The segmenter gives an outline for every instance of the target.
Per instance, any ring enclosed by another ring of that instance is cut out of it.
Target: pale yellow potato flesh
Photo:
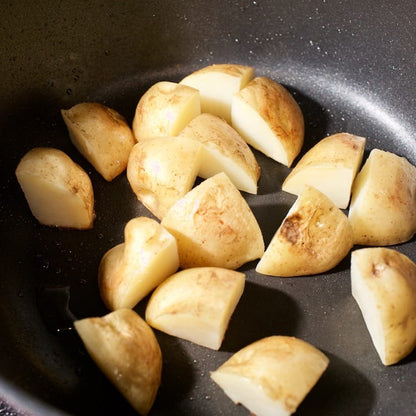
[[[139,217],[131,220],[126,224],[124,231],[125,238],[123,243],[116,246],[105,253],[99,265],[98,279],[101,298],[106,306],[111,310],[123,308],[132,308],[146,296],[166,278],[177,271],[179,264],[179,260],[176,240],[168,231],[155,220],[145,217]]]
[[[193,140],[171,137],[155,138],[139,142],[133,148],[130,154],[127,169],[127,177],[133,191],[137,197],[157,219],[162,219],[170,208],[192,188],[199,171],[202,159],[202,148],[201,144]]]
[[[87,173],[67,155],[59,149],[41,147],[32,149],[23,156],[18,165],[15,172],[18,181],[33,215],[41,224],[65,228],[82,229],[88,229],[93,226],[94,216],[94,195],[91,181]]]
[[[162,362],[162,354],[157,340],[151,328],[137,313],[130,309],[120,309],[101,317],[86,318],[74,322],[74,326],[84,344],[86,349],[93,360],[109,380],[120,392],[140,415],[148,415],[153,405],[161,382]]]
[[[338,208],[345,209],[349,203],[353,181],[361,165],[363,157],[366,139],[362,137],[346,133],[339,133],[327,137],[321,140],[315,145],[303,156],[283,182],[282,190],[297,195],[301,193],[305,185],[309,185],[314,187],[329,197]]]
[[[237,352],[216,370],[211,373],[211,377],[234,403],[240,403],[257,416],[287,416],[295,412],[299,405],[317,382],[327,368],[329,361],[326,355],[309,343],[295,337],[281,336],[270,336],[250,344]]]
[[[118,112],[99,103],[80,103],[67,110],[61,110],[62,117],[67,127],[71,141],[78,150],[94,167],[107,181],[111,181],[125,170],[130,152],[135,143],[135,140],[131,129],[124,118]]]
[[[349,220],[353,228],[355,244],[374,246],[386,246],[405,242],[410,240],[416,232],[416,168],[405,158],[392,153],[373,148],[361,171],[358,174],[353,184],[351,202],[349,212]]]
[[[135,113],[132,126],[134,136],[138,142],[149,138],[158,137],[166,137],[175,136],[195,117],[201,113],[200,95],[199,91],[191,87],[167,81],[162,81],[155,84],[148,89],[139,100]]]
[[[336,266],[349,252],[353,245],[353,238],[352,229],[345,214],[333,204],[331,200],[315,188],[306,185],[304,189],[291,208],[273,237],[255,270],[262,274],[285,277],[317,274],[325,272]]]
[[[219,349],[223,340],[231,317],[243,292],[245,283],[245,277],[244,273],[222,268],[212,267],[203,267],[199,268],[191,268],[178,272],[167,279],[154,291],[147,305],[146,312],[146,321],[153,327],[166,333],[215,350]]]
[[[383,364],[387,366],[395,364],[412,352],[416,346],[416,264],[408,257],[396,250],[384,247],[371,247],[353,251],[351,257],[351,281],[352,293],[361,311],[375,348]]]
[[[198,176],[204,178],[208,178],[220,172],[225,172],[230,179],[239,190],[253,194],[257,194],[257,183],[260,176],[260,168],[252,151],[248,145],[242,138],[226,121],[219,117],[208,113],[204,113],[194,118],[177,136],[194,140],[201,143],[203,147],[203,154],[201,160],[201,164]]]
[[[247,143],[267,156],[284,165],[290,167],[303,146],[304,138],[304,119],[301,109],[289,91],[281,85],[267,77],[256,77],[237,93],[233,95],[231,113],[231,123]]]
[[[261,257],[264,251],[264,244],[261,230],[253,213],[241,194],[224,173],[219,173],[196,186],[173,206],[162,220],[162,224],[177,240],[181,268],[212,266],[235,269],[248,262]]]
[[[180,84],[189,86],[199,90],[201,98],[201,112],[213,114],[222,118],[229,123],[231,122],[231,104],[233,94],[239,91],[254,77],[254,69],[249,66],[233,64],[215,64],[200,69],[190,74],[183,79]]]

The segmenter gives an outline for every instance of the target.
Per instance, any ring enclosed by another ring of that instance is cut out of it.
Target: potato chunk
[[[345,209],[349,203],[353,181],[361,165],[366,140],[365,138],[346,133],[339,133],[322,139],[305,154],[286,178],[282,186],[282,190],[299,196],[306,184],[314,187],[329,197],[338,208]]]
[[[67,110],[61,110],[62,116],[68,129],[70,138],[72,142],[78,150],[94,167],[107,181],[111,181],[125,170],[130,152],[135,142],[133,134],[125,119],[118,112],[99,103],[80,103]]]
[[[140,99],[137,106],[133,122],[133,132],[137,141],[157,137],[166,137],[175,136],[195,117],[201,113],[200,94],[198,90],[188,86],[166,81],[162,81],[155,84],[146,91]]]
[[[225,172],[230,179],[239,190],[255,194],[257,193],[257,184],[260,174],[260,168],[251,149],[236,131],[220,117],[207,113],[203,113],[195,118],[180,132],[178,136],[194,140],[201,143],[203,147],[203,154],[201,158],[201,164],[198,176],[204,178],[208,178],[220,172]]]
[[[323,194],[314,188],[307,185],[297,199],[273,237],[263,256],[257,266],[256,271],[264,274],[276,276],[296,276],[322,273],[336,266],[348,253],[353,245],[353,238],[352,229],[345,214],[339,209]]]
[[[211,373],[211,377],[233,402],[242,404],[253,414],[257,416],[287,416],[295,412],[300,404],[325,371],[328,365],[329,361],[325,354],[310,344],[295,337],[281,336],[270,336],[250,344],[236,353],[216,370]]]
[[[416,231],[416,168],[404,158],[392,153],[377,149],[373,149],[363,167],[357,176],[353,185],[349,216],[349,220],[353,228],[355,244],[375,246],[386,246],[405,242],[411,239]]]
[[[266,77],[256,77],[237,93],[233,97],[231,115],[232,125],[251,146],[280,163],[289,167],[302,148],[304,137],[304,121],[301,109],[290,93],[281,85]]]
[[[101,317],[86,318],[74,322],[75,328],[91,357],[105,375],[140,415],[147,415],[153,406],[161,382],[162,362],[162,354],[157,340],[151,328],[137,313],[129,309],[121,309]]]
[[[124,232],[125,236],[125,242],[114,247],[105,254],[100,263],[98,277],[101,297],[108,308],[112,310],[123,308],[132,308],[166,278],[175,272],[179,266],[179,260],[176,241],[174,237],[155,220],[145,217],[139,217],[131,220],[126,224]]]
[[[376,350],[383,364],[387,366],[397,363],[413,351],[416,346],[416,264],[405,255],[395,250],[383,247],[373,247],[353,251],[351,258],[351,280],[352,294],[360,308],[367,327]]]
[[[146,308],[146,320],[151,326],[171,335],[176,336],[215,350],[220,348],[232,314],[243,292],[245,283],[245,274],[236,271],[213,267],[203,267],[183,270],[166,279],[153,293]]]
[[[162,224],[177,240],[181,268],[212,266],[236,269],[245,263],[260,257],[264,251],[264,244],[261,230],[250,208],[238,190],[224,173],[220,173],[199,184],[173,206],[162,220]]]
[[[65,228],[88,229],[92,227],[94,218],[94,197],[92,183],[86,172],[68,156],[60,150],[52,148],[34,148],[25,154],[19,163],[15,173],[33,215],[41,224]]]
[[[162,219],[170,208],[192,188],[200,168],[202,156],[202,145],[195,141],[186,139],[169,137],[170,138],[156,138],[142,141],[136,144],[131,152],[127,169],[127,177],[133,191],[137,197],[158,219]]]
[[[215,64],[200,69],[185,77],[180,83],[194,88],[200,90],[201,102],[201,112],[213,114],[219,116],[229,123],[231,122],[231,108],[232,96],[247,84],[254,76],[254,69],[248,66],[233,64]]]

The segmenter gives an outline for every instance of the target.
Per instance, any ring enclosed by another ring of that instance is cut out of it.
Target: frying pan
[[[44,415],[131,415],[133,411],[93,364],[72,327],[73,320],[108,313],[99,298],[96,278],[98,264],[104,252],[122,240],[124,224],[135,215],[151,215],[136,201],[124,174],[107,184],[71,145],[59,111],[82,101],[98,101],[115,109],[131,121],[139,98],[153,83],[162,80],[178,81],[193,70],[214,63],[240,63],[254,66],[258,75],[268,76],[286,86],[300,105],[305,116],[306,138],[302,154],[325,135],[345,131],[367,137],[366,155],[375,147],[397,153],[416,165],[416,122],[415,1],[300,1],[253,0],[169,1],[26,1],[2,3],[1,46],[1,195],[0,360],[0,385],[1,409],[13,409],[17,414]],[[293,335],[312,343],[330,356],[329,368],[298,409],[297,415],[415,415],[416,403],[416,352],[395,366],[384,367],[377,356],[359,310],[350,293],[349,255],[337,268],[323,275],[280,279],[255,274],[253,262],[241,268],[247,275],[246,289],[233,316],[220,351],[215,352],[156,331],[164,356],[163,381],[151,415],[247,415],[247,410],[232,403],[209,378],[209,374],[237,350],[259,338],[274,334]],[[61,230],[40,226],[31,215],[13,172],[25,152],[38,145],[61,148],[87,171],[93,183],[96,201],[96,221],[92,231]],[[295,198],[281,191],[281,183],[290,170],[256,153],[262,169],[258,197],[245,195],[262,227],[267,244]],[[416,261],[416,240],[394,247]],[[145,301],[135,309],[143,315]]]

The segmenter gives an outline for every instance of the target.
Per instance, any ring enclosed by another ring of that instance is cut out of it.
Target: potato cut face
[[[133,122],[133,133],[137,141],[157,137],[162,137],[175,136],[195,117],[201,113],[200,94],[198,90],[188,86],[166,81],[161,81],[149,88],[140,99],[137,106]]]
[[[263,274],[285,277],[318,274],[329,270],[337,265],[348,253],[353,245],[353,238],[352,229],[345,214],[332,203],[326,196],[316,189],[307,185],[297,199],[273,237],[264,254],[257,266],[256,271]]]
[[[131,150],[135,143],[135,140],[131,129],[124,118],[118,112],[99,103],[80,103],[67,110],[61,110],[62,117],[68,129],[69,135],[72,142],[78,150],[94,167],[107,181],[111,181],[126,169],[129,155]]]
[[[157,138],[141,141],[134,146],[129,157],[127,172],[127,177],[133,191],[137,197],[158,219],[162,219],[170,208],[192,188],[200,168],[202,157],[202,149],[201,144],[195,141],[181,138],[168,137],[170,138]]]
[[[397,363],[413,351],[416,346],[416,264],[406,256],[398,251],[383,247],[372,247],[353,251],[351,258],[351,280],[352,294],[361,310],[365,322],[376,350],[383,364],[387,366]]]
[[[199,174],[202,178],[208,178],[224,171],[236,187],[240,190],[253,194],[257,194],[257,184],[260,174],[260,168],[254,155],[251,149],[238,133],[225,121],[219,117],[208,113],[203,113],[195,118],[180,132],[178,136],[194,140],[202,144],[203,148],[203,154]]]
[[[171,276],[160,285],[151,296],[146,309],[146,320],[151,326],[171,335],[179,337],[200,345],[216,350],[220,348],[231,317],[243,292],[245,283],[245,274],[236,271],[213,267],[202,267],[183,270]]]
[[[129,309],[120,309],[102,317],[85,318],[74,322],[75,328],[83,342],[90,356],[105,375],[140,415],[147,415],[152,407],[154,402],[161,382],[162,362],[162,354],[157,340],[151,328],[137,313]]]
[[[242,404],[253,414],[260,416],[289,415],[295,412],[297,408],[327,368],[329,361],[325,354],[310,344],[297,338],[285,336],[271,336],[252,343],[236,353],[216,370],[211,373],[211,378],[222,388],[225,393],[233,402]]]
[[[349,216],[349,220],[353,228],[355,244],[374,246],[386,246],[405,242],[410,240],[416,232],[416,167],[409,163],[406,159],[395,154],[377,149],[373,149],[360,172],[359,172],[353,185]]]
[[[302,148],[304,137],[304,121],[301,109],[290,93],[281,85],[266,77],[256,77],[237,93],[233,97],[232,101],[231,120],[232,125],[246,141],[250,145],[267,156],[286,166],[290,166]]]
[[[360,167],[363,157],[366,139],[362,137],[346,133],[338,133],[323,139],[314,146],[304,155],[284,181],[282,188],[285,191],[297,195],[301,193],[305,185],[309,185],[314,187],[329,197],[337,207],[343,209],[347,208],[350,198],[352,183]]]
[[[125,242],[110,249],[103,257],[100,263],[98,275],[100,292],[102,299],[108,308],[112,310],[123,308],[132,308],[164,280],[179,269],[179,260],[176,240],[168,231],[155,220],[145,217],[139,217],[129,221],[126,225],[124,232],[125,236]]]
[[[232,96],[247,84],[254,76],[254,69],[249,66],[230,64],[215,64],[200,69],[185,77],[180,83],[194,88],[200,91],[201,101],[201,112],[213,114],[219,116],[229,123],[231,122],[231,108]]]
[[[194,188],[171,208],[163,219],[162,224],[177,240],[181,268],[212,266],[235,269],[250,261],[261,257],[264,251],[264,244],[261,230],[253,213],[241,194],[224,173],[219,173],[203,182]]]
[[[33,215],[41,224],[65,228],[82,229],[88,229],[93,226],[94,216],[94,195],[91,181],[86,172],[62,151],[52,148],[34,148],[25,154],[17,166],[15,173]]]

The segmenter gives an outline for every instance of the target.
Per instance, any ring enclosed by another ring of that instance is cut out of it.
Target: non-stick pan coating
[[[97,101],[116,109],[131,122],[138,99],[154,82],[162,80],[178,81],[186,74],[208,64],[229,62],[253,65],[258,75],[267,75],[290,89],[303,111],[306,123],[306,141],[302,154],[325,135],[343,131],[367,137],[366,155],[376,147],[403,155],[416,165],[415,41],[416,2],[410,1],[257,1],[113,1],[68,2],[42,1],[3,2],[1,22],[0,108],[1,128],[1,189],[0,368],[0,396],[20,412],[31,414],[128,415],[135,413],[92,363],[72,326],[73,319],[106,314],[99,297],[96,278],[98,263],[106,250],[122,241],[124,224],[134,216],[149,215],[134,197],[124,174],[107,184],[71,145],[59,111],[82,101]],[[164,355],[163,381],[151,415],[247,415],[247,410],[232,403],[210,379],[209,374],[237,350],[259,338],[274,334],[294,335],[314,344],[330,357],[330,367],[299,408],[297,415],[412,415],[416,408],[416,351],[396,366],[384,367],[377,356],[359,310],[350,292],[349,255],[336,269],[323,275],[281,279],[257,275],[253,270],[255,263],[244,266],[248,283],[218,353],[155,331]],[[13,173],[22,155],[34,146],[52,146],[65,151],[91,175],[96,199],[96,222],[91,231],[56,230],[42,226],[33,219]],[[267,244],[295,198],[281,191],[281,184],[289,170],[257,153],[262,169],[258,197],[246,196],[262,228]],[[416,261],[416,239],[394,247]],[[143,315],[144,302],[135,309]]]

